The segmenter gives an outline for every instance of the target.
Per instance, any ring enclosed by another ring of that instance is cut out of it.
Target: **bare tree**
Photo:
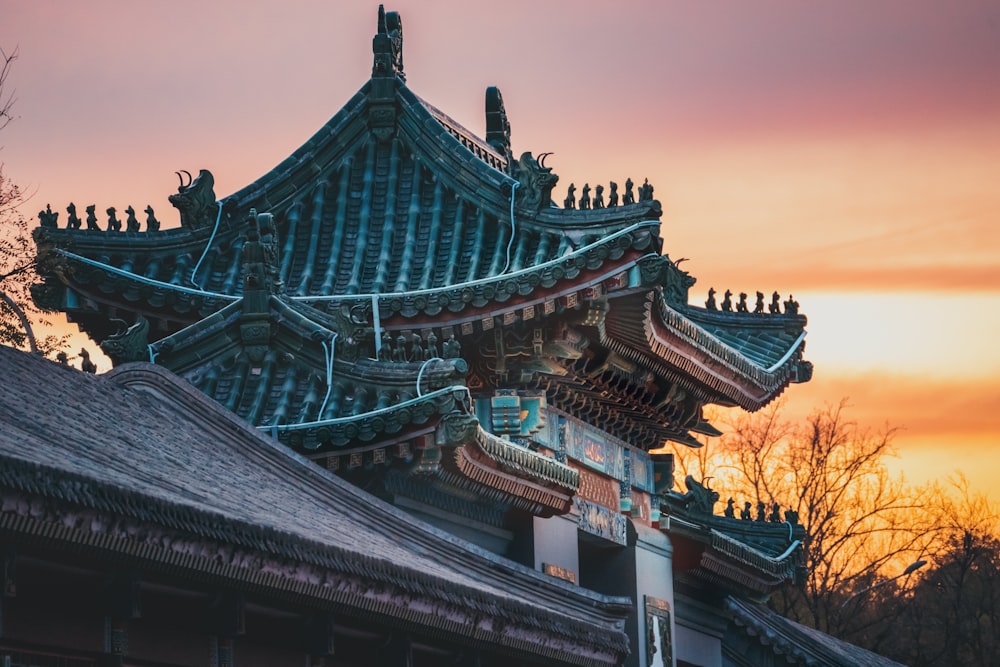
[[[40,340],[35,340],[34,325],[50,325],[31,299],[30,287],[37,279],[35,251],[28,224],[19,208],[28,200],[25,192],[6,175],[3,165],[0,161],[0,343],[48,354],[65,345],[66,337],[49,334]],[[19,51],[15,50],[8,54],[0,48],[0,131],[13,120],[12,109],[16,98],[9,89],[9,76]]]
[[[0,47],[0,81],[0,130],[4,129],[13,119],[12,112],[13,107],[16,100],[13,90],[9,90],[8,81],[9,75],[18,56],[18,49],[8,54]]]
[[[884,646],[885,654],[913,667],[944,665],[964,665],[984,667],[1000,664],[1000,528],[1000,511],[984,495],[971,493],[967,479],[960,475],[951,480],[950,488],[939,489],[932,499],[932,512],[944,532],[939,548],[932,556],[934,564],[904,598],[889,600],[886,604],[901,607],[901,620],[887,636]]]
[[[968,481],[959,474],[948,483],[913,488],[889,474],[885,461],[894,455],[893,429],[867,430],[846,418],[846,401],[814,411],[801,425],[782,419],[780,403],[754,415],[740,414],[724,437],[699,450],[674,448],[680,472],[719,477],[718,490],[770,504],[776,502],[798,513],[808,535],[805,556],[809,574],[804,586],[784,588],[773,595],[769,604],[785,616],[915,667],[962,664],[983,667],[1000,664],[1000,510],[985,495],[972,493]]]
[[[788,454],[786,440],[792,434],[793,426],[782,418],[781,410],[784,403],[778,401],[756,415],[741,413],[731,425],[731,429],[721,441],[721,468],[731,473],[730,480],[737,491],[753,501],[773,502],[777,498],[783,498],[789,495],[789,462],[781,459]]]
[[[893,428],[872,432],[845,418],[846,401],[811,413],[803,425],[795,426],[783,420],[777,407],[738,419],[730,433],[722,439],[722,456],[734,472],[738,490],[768,505],[775,502],[796,512],[808,535],[805,558],[809,574],[805,586],[781,590],[770,601],[777,611],[799,622],[850,639],[872,630],[863,612],[872,600],[865,593],[928,552],[939,530],[925,509],[925,495],[905,485],[901,477],[891,477],[884,461],[893,454]],[[892,588],[880,586],[879,594],[887,593]]]

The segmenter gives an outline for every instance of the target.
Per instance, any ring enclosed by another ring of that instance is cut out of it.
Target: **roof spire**
[[[377,32],[373,40],[373,49],[374,59],[372,77],[376,78],[397,76],[405,81],[405,75],[403,71],[402,48],[402,25],[401,18],[398,12],[385,12],[384,6],[379,4]]]

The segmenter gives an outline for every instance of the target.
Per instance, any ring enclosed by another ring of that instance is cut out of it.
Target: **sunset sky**
[[[788,389],[789,415],[849,396],[852,416],[863,424],[900,426],[896,467],[917,483],[963,470],[978,489],[1000,499],[1000,323],[1000,1],[888,0],[849,2],[787,0],[589,3],[585,2],[410,0],[387,5],[403,14],[405,71],[410,89],[482,136],[484,88],[499,85],[511,123],[514,151],[554,152],[547,162],[561,178],[554,195],[560,202],[568,185],[649,180],[664,208],[665,249],[698,279],[691,300],[701,304],[708,289],[792,293],[809,319],[806,355],[816,366],[813,382]],[[305,141],[363,85],[370,73],[377,2],[284,1],[280,2],[69,2],[0,0],[0,47],[20,54],[9,83],[15,88],[17,120],[0,135],[0,159],[12,180],[34,193],[26,212],[32,216],[50,202],[64,224],[66,203],[142,208],[150,203],[165,224],[178,224],[166,197],[177,188],[175,170],[211,169],[220,199],[264,174]]]

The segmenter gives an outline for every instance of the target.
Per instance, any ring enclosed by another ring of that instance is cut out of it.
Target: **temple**
[[[5,623],[23,613],[25,636],[46,595],[47,576],[81,592],[118,641],[25,638],[23,647],[129,665],[130,655],[148,661],[155,641],[182,635],[214,647],[210,664],[286,664],[261,657],[278,650],[288,663],[325,665],[504,664],[656,665],[857,664],[857,650],[775,617],[762,603],[772,591],[802,579],[803,526],[771,505],[751,514],[715,513],[719,494],[692,477],[675,489],[672,456],[655,452],[669,442],[699,448],[698,436],[720,435],[703,413],[708,404],[757,410],[813,371],[803,356],[806,319],[793,299],[738,296],[692,306],[688,292],[696,281],[664,252],[660,206],[649,183],[570,188],[560,207],[552,199],[558,179],[539,152],[513,150],[511,126],[499,89],[485,90],[485,138],[478,137],[411,91],[403,71],[402,17],[379,9],[370,79],[324,127],[276,168],[227,198],[217,198],[211,172],[179,172],[179,226],[162,229],[148,206],[145,230],[131,211],[124,228],[110,208],[105,229],[89,206],[87,225],[73,214],[66,229],[47,216],[35,233],[43,281],[32,290],[38,305],[65,313],[113,359],[115,371],[95,378],[37,360],[12,359],[27,384],[34,378],[57,392],[92,392],[107,410],[54,412],[49,437],[32,436],[32,456],[21,456],[12,444],[0,451],[12,472],[0,481],[13,499],[2,516],[10,563],[28,581],[3,608]],[[171,612],[212,623],[155,622]],[[154,664],[198,664],[180,651]],[[86,564],[67,570],[65,553],[84,552]],[[285,633],[265,628],[267,618],[279,618]],[[153,620],[135,611],[148,598]],[[142,545],[162,533],[160,551]],[[176,564],[185,549],[198,557]],[[32,515],[31,502],[50,509]]]

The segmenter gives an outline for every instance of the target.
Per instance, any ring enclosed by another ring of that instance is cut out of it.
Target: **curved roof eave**
[[[801,358],[805,331],[785,351],[778,364],[765,368],[709,333],[674,309],[659,294],[655,319],[650,307],[644,325],[650,348],[664,358],[678,357],[672,362],[676,365],[682,355],[685,359],[679,365],[693,375],[746,409],[753,411],[762,407],[778,396],[791,381],[795,365]],[[689,349],[686,354],[679,351],[678,344]]]
[[[728,402],[752,411],[759,409],[777,397],[794,378],[796,366],[802,359],[804,332],[800,327],[799,334],[773,366],[765,367],[728,345],[669,305],[661,292],[655,290],[636,297],[637,301],[617,315],[615,308],[609,313],[604,336],[616,343],[620,353],[631,355],[637,360],[663,364],[659,371],[670,377],[681,374],[706,388],[716,399],[710,402]]]
[[[224,199],[234,199],[241,209],[254,207],[263,213],[276,208],[303,189],[312,185],[318,172],[325,167],[336,163],[352,152],[357,143],[367,138],[368,129],[363,112],[367,108],[371,81],[367,81],[334,116],[288,157],[264,175]]]

